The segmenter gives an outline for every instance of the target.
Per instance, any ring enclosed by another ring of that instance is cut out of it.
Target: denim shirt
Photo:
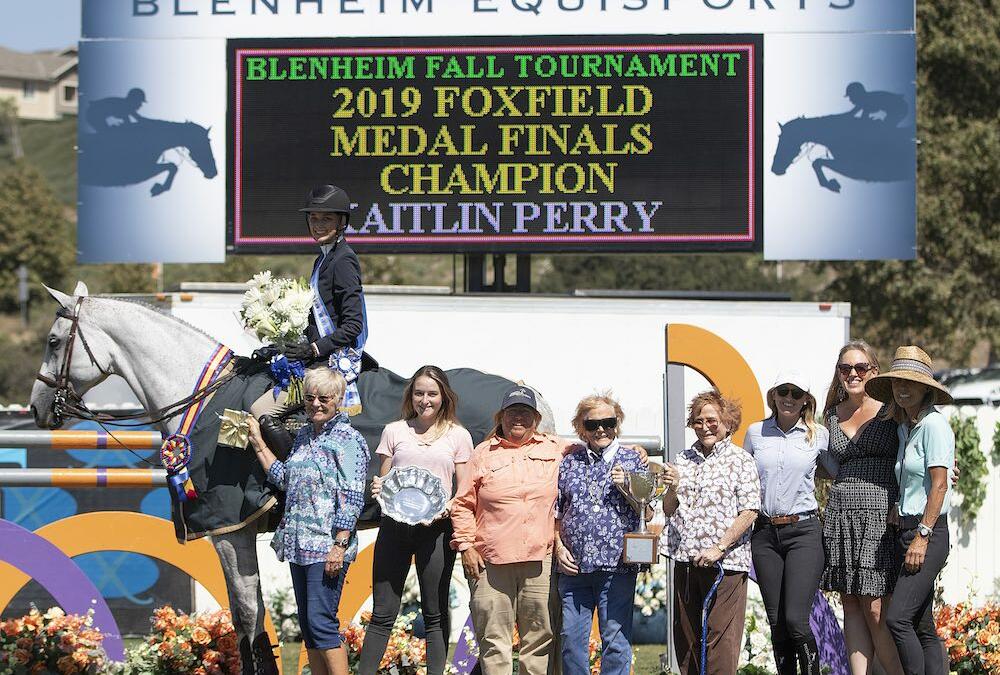
[[[817,424],[812,442],[806,441],[807,427],[801,420],[787,432],[782,431],[773,416],[749,427],[745,436],[744,447],[755,459],[760,477],[762,495],[762,513],[767,516],[798,515],[817,510],[815,495],[815,474],[817,462],[821,462],[830,474],[836,476],[836,463],[828,451],[829,433],[825,427]]]
[[[345,563],[353,561],[357,553],[356,523],[364,504],[364,491],[369,459],[369,451],[363,436],[351,426],[345,413],[337,413],[317,434],[310,423],[299,430],[292,449],[285,461],[274,461],[268,472],[268,480],[287,494],[285,510],[271,543],[280,560],[302,565],[307,565],[325,561],[338,531],[351,531],[350,542],[344,556]]]
[[[610,471],[617,463],[627,472],[645,469],[636,450],[620,448],[616,441],[601,456],[597,456],[585,446],[579,446],[563,458],[559,471],[556,513],[563,545],[567,547],[579,566],[580,574],[598,571],[625,572],[637,571],[640,566],[624,564],[622,560],[625,533],[638,529],[639,519],[638,514],[611,480]]]

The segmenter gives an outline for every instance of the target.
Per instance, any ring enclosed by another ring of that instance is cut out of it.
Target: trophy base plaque
[[[624,551],[623,556],[624,562],[631,564],[653,564],[657,562],[658,554],[658,536],[646,533],[626,533],[624,536]]]

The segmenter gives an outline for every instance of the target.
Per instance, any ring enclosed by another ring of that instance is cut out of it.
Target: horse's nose
[[[786,173],[786,169],[784,169],[776,167],[772,167],[772,172],[776,175],[781,176],[785,174]]]

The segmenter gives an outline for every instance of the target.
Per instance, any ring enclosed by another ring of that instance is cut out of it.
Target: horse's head
[[[107,377],[112,345],[109,337],[89,319],[86,310],[91,306],[83,301],[89,296],[86,285],[79,282],[72,297],[47,287],[47,291],[60,304],[55,321],[47,334],[44,358],[32,391],[30,406],[37,426],[44,428],[58,428],[63,421],[60,409],[66,402],[73,403],[87,391]]]
[[[772,164],[771,171],[776,175],[784,175],[789,166],[793,163],[800,153],[802,145],[802,141],[798,138],[797,134],[787,128],[793,124],[791,122],[783,125],[779,122],[779,132],[778,143]]]
[[[187,122],[189,136],[187,145],[191,158],[202,172],[205,178],[210,179],[214,178],[218,173],[214,156],[209,138],[210,128],[206,128],[191,122]]]

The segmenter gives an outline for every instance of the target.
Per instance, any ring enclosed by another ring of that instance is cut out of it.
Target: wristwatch
[[[932,528],[927,526],[922,522],[918,524],[917,529],[920,536],[924,537],[929,539],[933,532]]]
[[[338,546],[346,550],[350,544],[350,538],[346,538],[344,539],[334,539],[334,545]]]
[[[720,544],[718,543],[714,546],[723,554],[727,553],[727,549]]]

